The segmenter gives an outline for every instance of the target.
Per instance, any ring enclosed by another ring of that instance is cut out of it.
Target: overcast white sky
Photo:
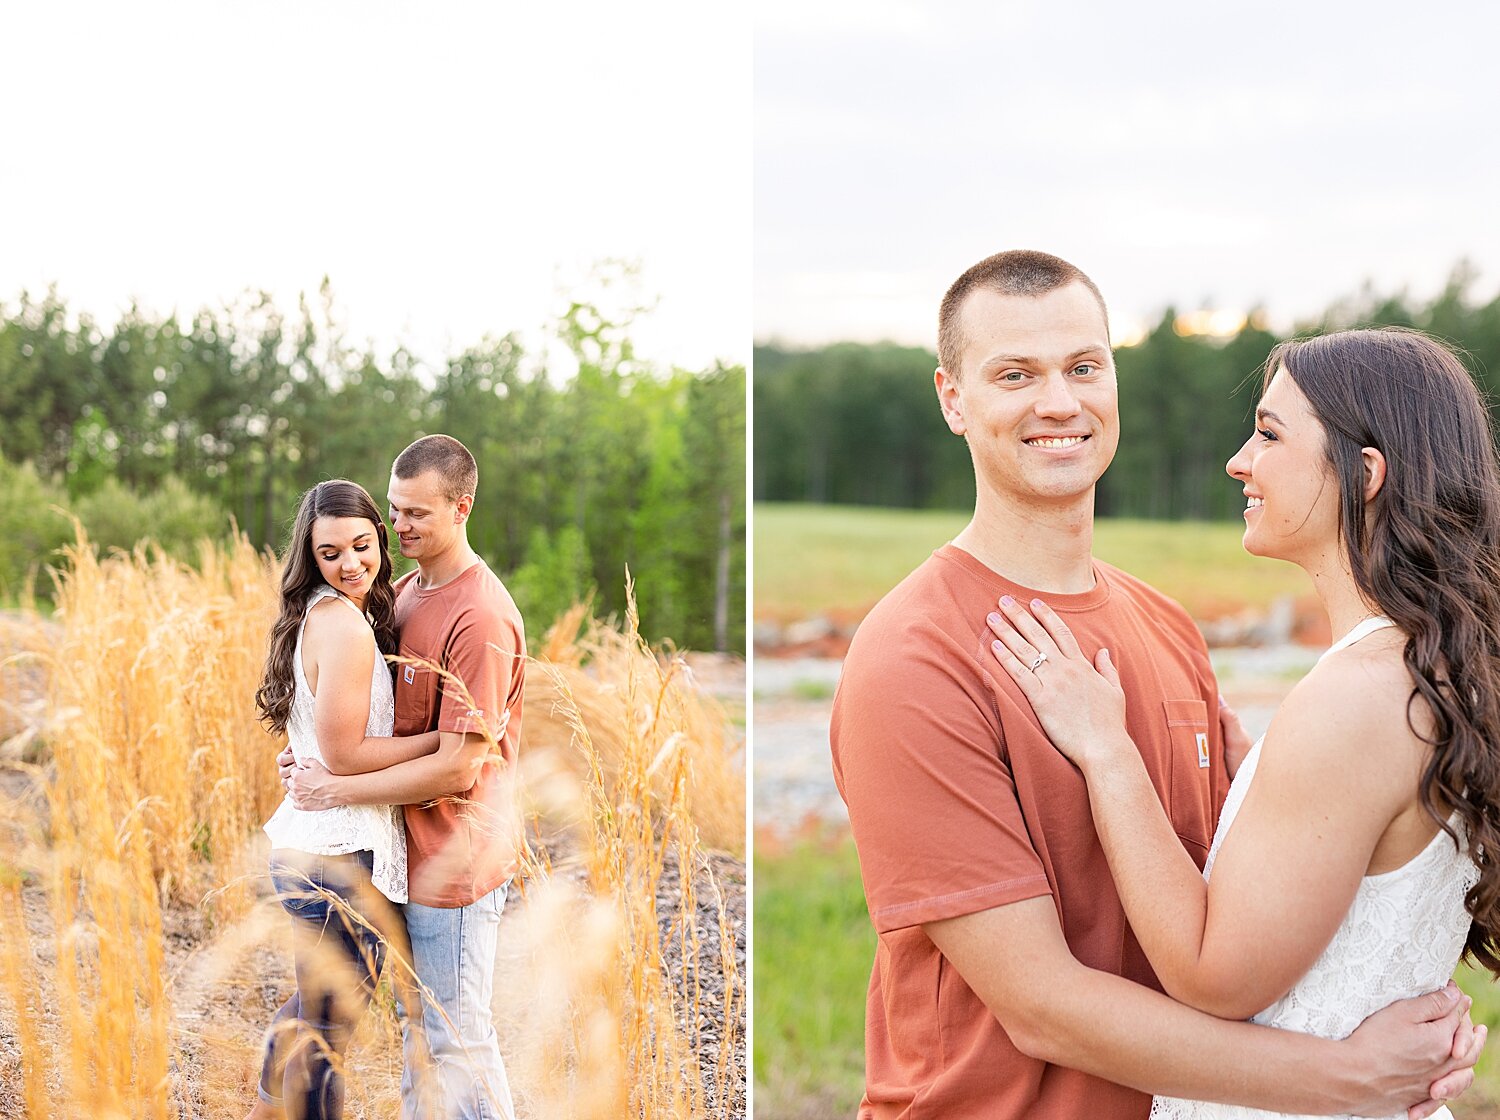
[[[1433,295],[1462,256],[1480,267],[1476,295],[1489,299],[1500,285],[1500,87],[1493,50],[1500,37],[1500,6],[1485,2],[1243,3],[998,0],[922,3],[905,0],[759,0],[756,7],[755,338],[810,344],[845,338],[932,345],[937,304],[947,284],[971,263],[1001,248],[1040,248],[1066,257],[1095,277],[1111,306],[1117,334],[1165,309],[1266,307],[1276,327],[1315,315],[1371,279],[1380,287]]]
[[[55,282],[69,305],[111,320],[135,297],[159,313],[217,304],[249,288],[271,290],[288,312],[328,274],[354,342],[370,337],[384,353],[399,341],[433,361],[493,334],[522,329],[534,346],[567,291],[603,257],[639,259],[645,294],[660,296],[657,310],[634,334],[643,358],[692,367],[749,359],[751,280],[751,31],[748,13],[684,0],[566,3],[372,3],[347,0],[273,0],[236,4],[135,0],[131,3],[47,2],[6,7],[0,93],[9,126],[0,153],[0,303]]]

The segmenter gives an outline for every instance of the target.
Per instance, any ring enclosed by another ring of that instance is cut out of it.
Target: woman
[[[1053,743],[1085,776],[1095,823],[1132,927],[1168,995],[1211,1013],[1339,1039],[1385,1004],[1443,986],[1464,951],[1493,971],[1500,970],[1500,865],[1478,857],[1500,849],[1500,474],[1485,406],[1461,362],[1442,345],[1414,331],[1366,329],[1284,344],[1267,361],[1255,432],[1226,466],[1246,494],[1244,547],[1253,554],[1292,561],[1308,571],[1338,640],[1282,705],[1263,740],[1239,763],[1202,876],[1178,840],[1125,728],[1119,672],[1150,673],[1150,666],[1116,666],[1105,649],[1088,658],[1057,614],[1036,599],[1027,607],[1006,598],[989,618],[995,655],[1032,705]],[[1156,1098],[1153,1118],[1225,1118],[1275,1115],[1241,1107]]]
[[[264,675],[255,699],[263,721],[273,733],[285,732],[299,762],[315,758],[335,773],[365,772],[426,754],[438,748],[438,733],[393,739],[392,675],[381,655],[396,652],[395,602],[385,524],[368,492],[350,481],[334,480],[318,484],[302,496],[285,560],[279,617],[273,627]],[[296,809],[288,798],[264,826],[272,841],[271,874],[281,902],[293,920],[297,991],[276,1014],[269,1032],[257,1102],[246,1120],[338,1118],[343,1114],[342,1060],[354,1028],[378,982],[387,945],[405,940],[396,904],[406,901],[406,845],[399,806],[348,806],[313,812]]]

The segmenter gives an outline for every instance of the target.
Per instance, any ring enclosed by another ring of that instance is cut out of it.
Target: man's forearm
[[[1155,1094],[1244,1105],[1273,1111],[1322,1115],[1353,1111],[1372,1100],[1372,1091],[1357,1075],[1351,1076],[1339,1043],[1313,1036],[1213,1018],[1118,976],[1076,965],[1078,975],[1049,978],[1050,1005],[1019,1031],[1018,1045],[1034,1056]],[[1399,1109],[1416,1102],[1404,1099]]]
[[[464,792],[473,785],[472,772],[458,766],[451,756],[441,753],[430,753],[425,755],[372,772],[338,776],[336,788],[338,801],[345,804],[414,804]]]
[[[341,751],[324,751],[326,765],[331,773],[339,775],[360,775],[385,769],[432,753],[439,747],[439,733],[434,731],[411,736],[391,737],[368,736],[352,748]]]
[[[1420,1006],[1404,1004],[1371,1017],[1349,1040],[1337,1041],[1215,1018],[1116,975],[1086,967],[1075,959],[1058,925],[1052,898],[1043,896],[923,926],[935,944],[1006,1029],[1015,1045],[1027,1055],[1157,1094],[1224,1102],[1289,1113],[1390,1115],[1427,1099],[1430,1084],[1450,1068],[1446,1063],[1459,1021],[1431,1021],[1421,1013],[1438,1003],[1442,1014],[1457,1005],[1457,995]]]

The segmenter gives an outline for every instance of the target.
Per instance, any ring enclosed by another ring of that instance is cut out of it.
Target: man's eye
[[[1021,371],[1012,370],[1008,371],[1001,375],[1001,380],[1012,383],[1016,383],[1024,379],[1026,375]]]
[[[1090,363],[1082,363],[1074,368],[1073,373],[1087,376],[1097,372],[1097,367]]]

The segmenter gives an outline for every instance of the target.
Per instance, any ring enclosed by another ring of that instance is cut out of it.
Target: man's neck
[[[459,540],[454,546],[438,556],[425,561],[419,561],[417,570],[418,588],[427,590],[441,586],[452,581],[478,561],[478,556],[465,540]]]
[[[1054,505],[1023,505],[994,498],[979,501],[972,521],[954,538],[953,543],[1005,578],[1033,590],[1073,595],[1091,590],[1095,583],[1092,560],[1093,492],[1071,503]]]

